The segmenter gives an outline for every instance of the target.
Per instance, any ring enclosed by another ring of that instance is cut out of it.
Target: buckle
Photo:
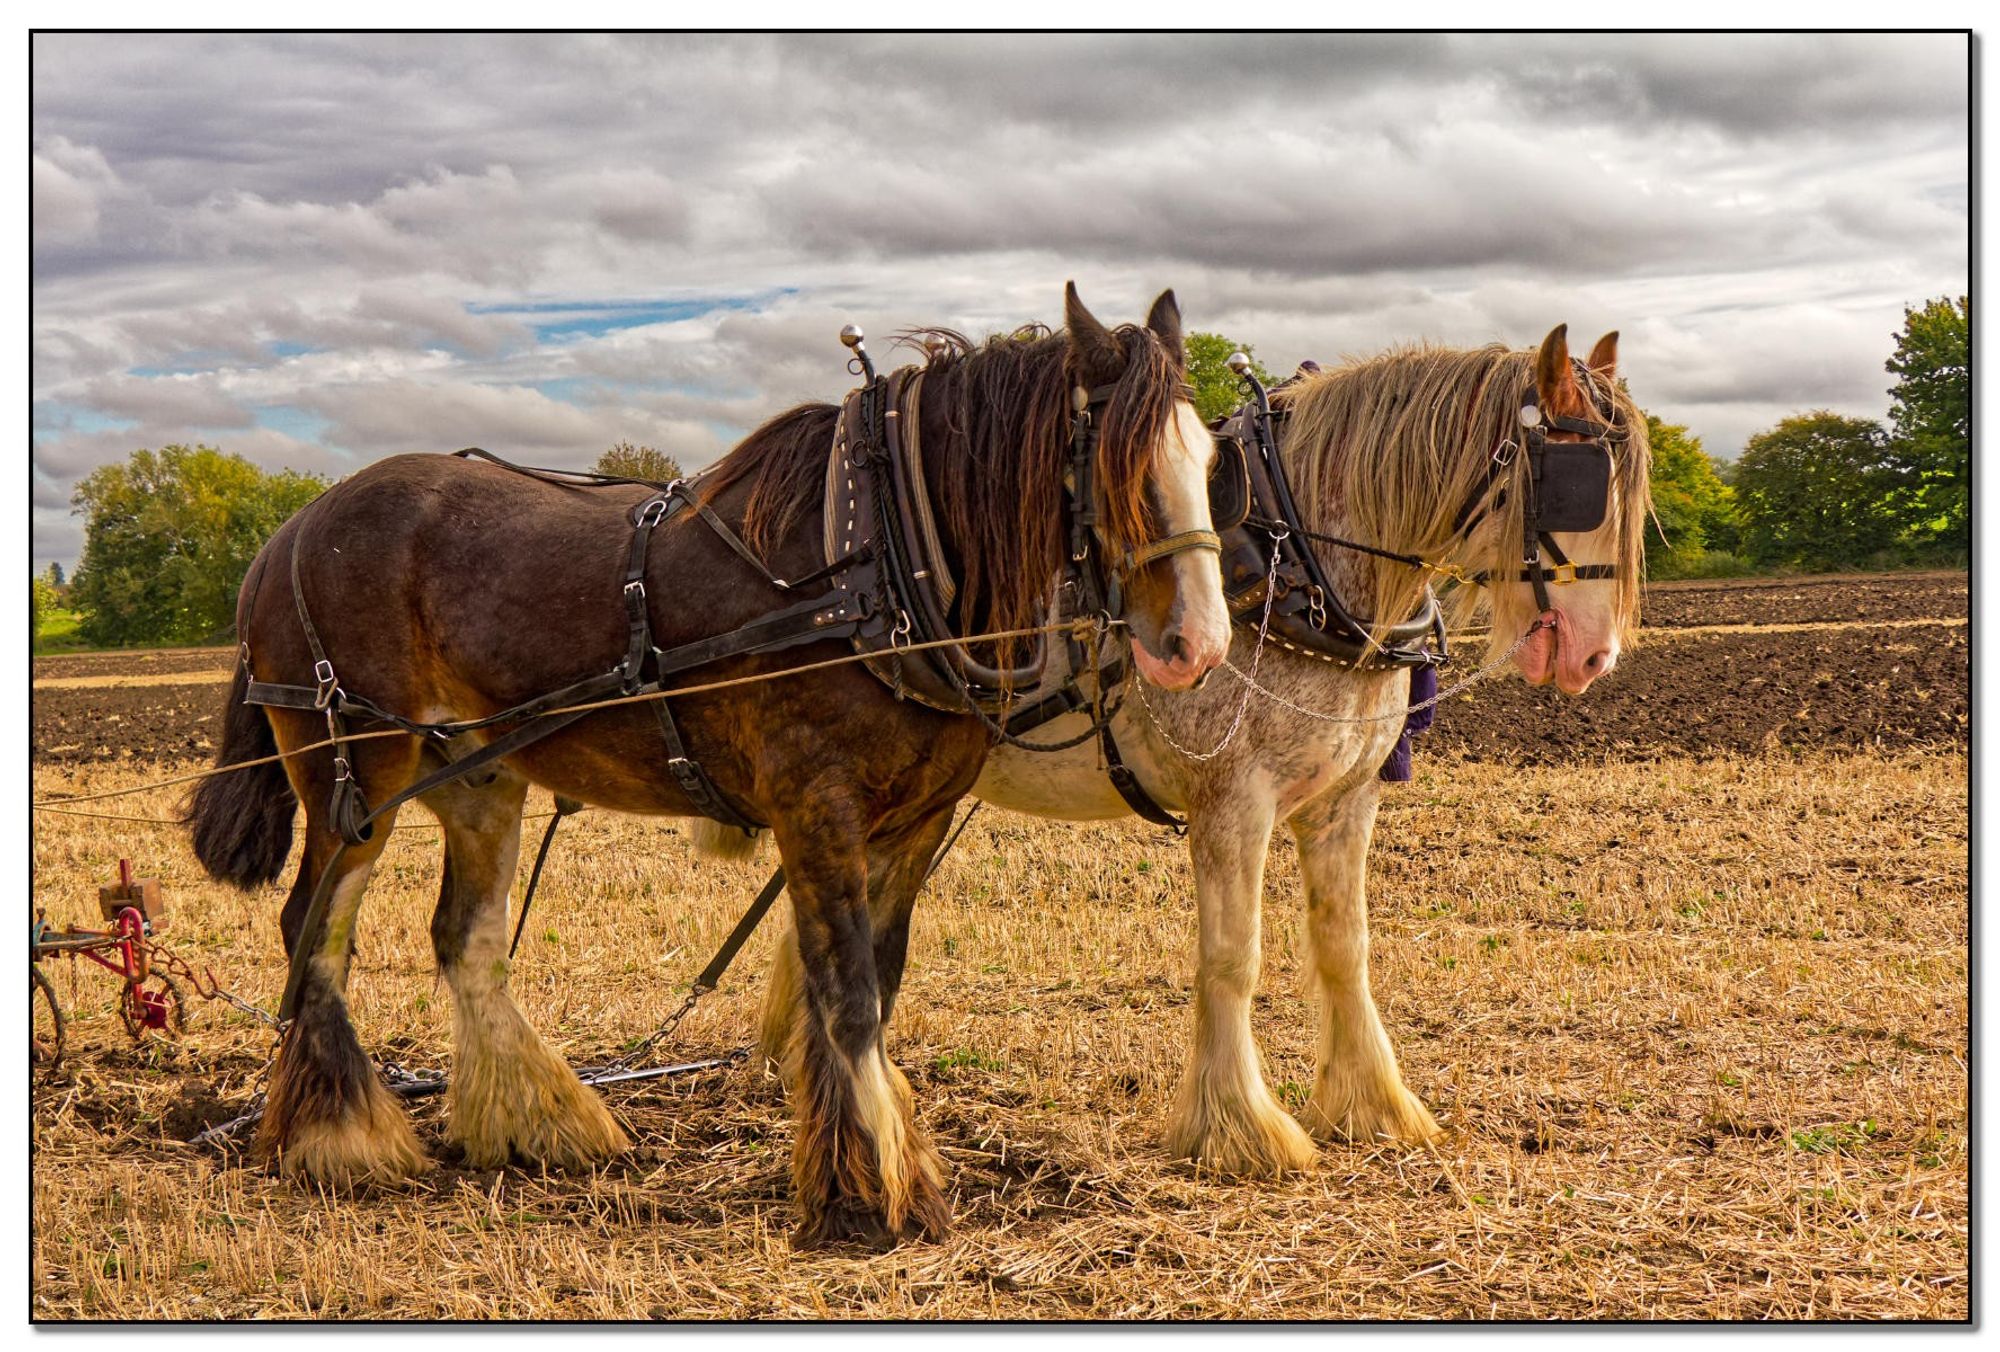
[[[323,710],[329,707],[338,689],[337,679],[330,660],[320,659],[314,665],[314,675],[317,685],[315,696],[314,709]]]
[[[636,524],[645,528],[656,527],[664,517],[668,504],[668,497],[664,494],[650,500],[645,504]]]
[[[1577,582],[1577,564],[1573,562],[1566,562],[1542,569],[1547,580],[1558,585],[1569,585]]]
[[[344,756],[336,755],[334,759],[335,783],[340,783],[352,780],[351,768],[348,759]]]
[[[647,595],[646,587],[643,580],[634,580],[624,584],[623,594],[628,603],[635,599],[644,600]]]

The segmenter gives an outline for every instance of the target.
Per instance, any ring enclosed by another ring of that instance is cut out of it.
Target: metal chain
[[[1147,682],[1142,679],[1134,682],[1139,702],[1164,740],[1183,757],[1196,762],[1205,762],[1218,756],[1233,742],[1245,719],[1252,691],[1259,689],[1254,678],[1261,665],[1261,655],[1265,648],[1271,611],[1277,590],[1276,581],[1281,551],[1278,544],[1290,533],[1282,529],[1272,536],[1270,561],[1266,587],[1266,595],[1259,623],[1250,676],[1246,678],[1246,687],[1230,726],[1215,745],[1205,752],[1197,752],[1181,745],[1167,730],[1153,707],[1147,694]],[[1223,664],[1241,678],[1241,674],[1225,660]]]
[[[253,1016],[276,1030],[282,1031],[283,1025],[277,1017],[221,986],[210,968],[199,972],[185,959],[148,935],[145,942],[150,962],[169,975],[183,978],[197,994],[208,1000],[219,1000]]]
[[[1551,621],[1537,619],[1502,656],[1478,669],[1462,680],[1417,703],[1382,714],[1367,716],[1338,716],[1307,709],[1255,681],[1255,668],[1247,675],[1225,661],[1224,666],[1246,686],[1246,694],[1254,691],[1291,712],[1315,721],[1334,724],[1367,724],[1406,719],[1411,714],[1430,708],[1484,680],[1512,660],[1521,649],[1540,630],[1554,627]]]
[[[638,1060],[672,1035],[679,1024],[695,1007],[709,989],[698,984],[691,988],[683,1003],[654,1030],[628,1051],[601,1066],[591,1068],[593,1075],[609,1075],[632,1069]]]

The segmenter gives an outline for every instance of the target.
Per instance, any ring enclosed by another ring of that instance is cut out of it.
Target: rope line
[[[48,806],[37,809],[48,813],[102,820],[109,820],[162,826],[183,827],[188,824],[181,819],[94,812],[53,806]],[[441,827],[435,822],[414,822],[391,828],[391,833],[418,830],[437,830]],[[522,822],[546,819],[555,814],[551,813],[523,814]]]
[[[30,802],[31,809],[53,811],[62,805],[103,800],[156,790],[282,761],[336,745],[390,737],[407,737],[415,735],[400,728],[356,733],[340,738],[325,738],[288,751],[125,788]],[[880,659],[885,653],[851,653],[834,658],[746,676],[626,696],[615,697],[523,715],[524,719],[579,713],[735,688],[830,668]],[[951,638],[896,645],[890,652],[902,653],[1069,631],[1080,639],[1098,631],[1097,619],[1080,620],[993,632],[961,638]],[[1123,620],[1111,620],[1109,625],[1124,625]]]

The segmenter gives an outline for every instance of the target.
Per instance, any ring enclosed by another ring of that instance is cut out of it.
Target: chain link
[[[1502,656],[1476,670],[1463,680],[1441,689],[1438,693],[1420,702],[1382,714],[1366,716],[1338,716],[1307,709],[1256,682],[1254,663],[1252,673],[1246,674],[1225,661],[1224,666],[1246,686],[1246,695],[1253,691],[1293,713],[1315,721],[1333,724],[1367,724],[1406,719],[1411,714],[1430,708],[1486,679],[1513,659],[1538,631],[1554,627],[1550,621],[1537,619]]]
[[[277,1017],[221,986],[210,969],[205,968],[198,972],[188,961],[149,935],[145,942],[151,963],[169,975],[183,978],[203,999],[221,1001],[251,1015],[279,1032],[283,1032],[283,1025]]]
[[[621,1073],[634,1068],[637,1061],[671,1036],[681,1022],[696,1006],[709,989],[698,984],[693,986],[682,1004],[654,1030],[628,1051],[601,1066],[592,1068],[592,1073],[599,1076]]]
[[[1221,754],[1235,739],[1245,719],[1252,691],[1262,688],[1255,685],[1255,676],[1260,667],[1262,653],[1265,649],[1273,603],[1277,592],[1276,581],[1281,551],[1278,544],[1290,533],[1282,530],[1272,535],[1270,561],[1266,587],[1266,595],[1260,618],[1250,675],[1246,678],[1225,660],[1223,664],[1247,683],[1231,724],[1218,742],[1206,752],[1197,752],[1181,745],[1167,730],[1153,707],[1147,694],[1148,683],[1142,679],[1133,682],[1139,701],[1163,739],[1187,760],[1205,762]]]

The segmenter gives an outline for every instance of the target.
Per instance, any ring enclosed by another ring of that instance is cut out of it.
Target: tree
[[[1686,426],[1666,423],[1650,413],[1646,417],[1651,455],[1650,479],[1654,513],[1659,528],[1647,530],[1645,544],[1648,575],[1666,578],[1687,573],[1710,550],[1734,550],[1739,543],[1735,492],[1721,477],[1717,462],[1704,452],[1700,438],[1690,434]]]
[[[168,445],[157,452],[139,449],[125,463],[102,466],[80,482],[72,497],[73,510],[86,517],[84,552],[69,588],[71,605],[81,613],[79,633],[95,644],[198,642],[227,630],[234,620],[236,596],[252,558],[281,523],[326,488],[325,480],[287,470],[268,475],[243,458],[205,446]]]
[[[1894,545],[1901,531],[1893,496],[1904,479],[1893,460],[1885,431],[1875,421],[1849,418],[1823,410],[1789,417],[1772,429],[1752,437],[1736,466],[1734,482],[1746,550],[1759,562],[1792,564],[1823,569],[1853,566]]]
[[[49,578],[41,573],[31,576],[31,644],[40,638],[43,623],[59,605],[59,599]]]
[[[668,482],[683,477],[683,471],[677,459],[648,446],[636,446],[628,441],[622,440],[598,457],[593,467],[594,473],[655,482]]]
[[[59,594],[65,585],[65,574],[61,563],[57,561],[51,561],[46,571],[51,585]]]
[[[1895,458],[1908,479],[1904,515],[1907,532],[1914,543],[1939,545],[1960,551],[1970,548],[1970,389],[1968,297],[1932,299],[1920,308],[1906,308],[1905,325],[1884,368],[1899,379],[1890,392]]]
[[[1187,335],[1184,341],[1188,380],[1195,390],[1194,403],[1200,417],[1207,423],[1228,415],[1244,402],[1246,391],[1241,378],[1227,366],[1227,358],[1239,349],[1252,357],[1251,369],[1267,387],[1275,382],[1275,377],[1256,359],[1249,345],[1236,343],[1222,334],[1195,332]]]

